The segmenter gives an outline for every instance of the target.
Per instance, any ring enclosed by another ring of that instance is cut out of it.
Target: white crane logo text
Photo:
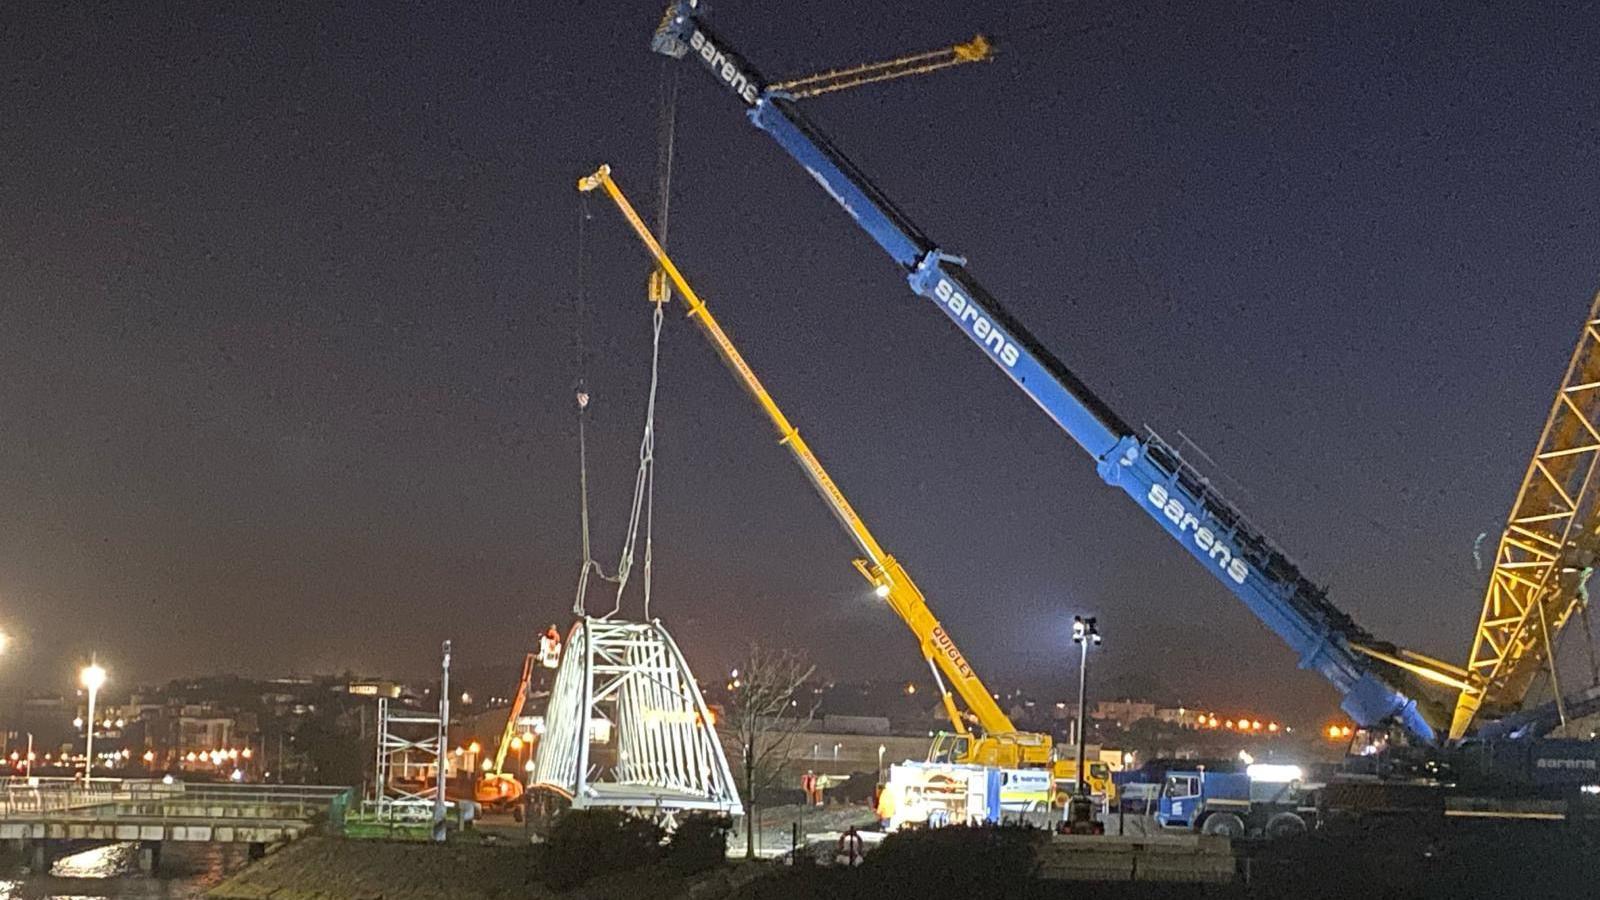
[[[941,277],[934,289],[935,298],[949,309],[953,317],[964,327],[968,328],[981,344],[1001,361],[1007,367],[1013,367],[1019,362],[1019,349],[1007,336],[984,315],[979,307],[975,304],[947,279]]]
[[[1162,484],[1152,484],[1147,496],[1149,502],[1160,510],[1174,524],[1178,526],[1180,534],[1192,533],[1193,542],[1210,559],[1215,562],[1235,584],[1243,585],[1248,578],[1250,570],[1231,548],[1220,539],[1211,529],[1201,526],[1198,518],[1184,507]]]
[[[748,104],[753,105],[758,101],[758,88],[723,51],[717,49],[697,28],[690,37],[690,45],[722,79]]]

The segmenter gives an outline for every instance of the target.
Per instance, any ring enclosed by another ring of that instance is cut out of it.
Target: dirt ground
[[[531,847],[477,844],[433,844],[351,840],[329,837],[308,837],[266,857],[211,891],[209,896],[221,900],[437,900],[454,897],[464,898],[538,897],[536,859]]]
[[[852,826],[859,828],[875,827],[877,820],[872,810],[863,805],[834,804],[821,807],[798,805],[788,805],[756,810],[758,857],[768,858],[788,853],[792,847],[795,827],[800,828],[802,841],[807,834],[842,831]],[[744,827],[747,819],[740,819],[729,841],[731,854],[741,856],[746,846]]]

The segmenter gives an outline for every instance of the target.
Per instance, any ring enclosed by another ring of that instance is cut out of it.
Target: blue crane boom
[[[1417,673],[1329,602],[1324,593],[1169,445],[1152,432],[1137,433],[973,278],[961,258],[943,251],[805,116],[791,96],[767,86],[765,79],[702,20],[699,0],[677,0],[669,6],[651,42],[654,51],[677,59],[691,54],[748,107],[747,118],[791,155],[903,270],[914,292],[932,301],[988,358],[1091,456],[1102,479],[1123,491],[1299,655],[1299,666],[1321,673],[1342,695],[1341,708],[1363,727],[1393,721],[1422,742],[1436,743],[1436,729],[1413,696],[1405,672]]]

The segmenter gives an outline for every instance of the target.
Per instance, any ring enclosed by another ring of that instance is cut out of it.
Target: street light
[[[1073,626],[1073,641],[1080,646],[1080,673],[1078,699],[1078,717],[1076,758],[1077,794],[1081,796],[1088,796],[1086,776],[1086,731],[1085,727],[1087,655],[1090,644],[1098,646],[1103,641],[1097,629],[1096,618],[1092,617],[1075,616]]]
[[[86,727],[85,782],[87,786],[92,779],[93,753],[93,735],[95,719],[95,704],[98,691],[106,681],[107,674],[105,669],[92,660],[90,665],[80,671],[80,682],[88,692],[88,701],[87,714],[85,718]]]

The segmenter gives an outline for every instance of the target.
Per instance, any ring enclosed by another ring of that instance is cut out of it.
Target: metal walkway
[[[40,780],[30,784],[13,782],[0,785],[0,840],[15,841],[31,852],[34,866],[40,869],[69,846],[134,840],[151,849],[166,841],[236,843],[252,844],[252,850],[297,838],[322,819],[339,819],[353,792],[350,788],[294,785],[168,784],[158,781],[106,779],[92,782]]]
[[[560,664],[535,765],[534,788],[561,795],[574,809],[613,808],[671,819],[681,812],[700,810],[738,815],[744,812],[712,716],[681,653],[661,622],[627,622],[585,617],[572,626]]]

